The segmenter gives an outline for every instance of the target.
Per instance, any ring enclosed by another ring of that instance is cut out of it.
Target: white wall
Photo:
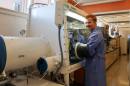
[[[7,36],[19,36],[20,37],[21,36],[20,32],[23,28],[23,30],[27,30],[27,14],[22,13],[15,11],[2,8],[0,8],[0,35]],[[24,38],[26,35],[25,33]]]
[[[130,34],[130,28],[120,28],[119,31],[119,35],[122,35],[123,41],[123,54],[127,54],[127,35]]]

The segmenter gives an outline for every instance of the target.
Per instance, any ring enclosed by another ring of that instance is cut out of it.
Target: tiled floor
[[[128,64],[128,55],[122,55],[124,56],[120,56],[118,60],[116,60],[107,70],[107,74],[106,72],[107,78],[107,86],[129,86],[128,71],[128,67],[129,69]]]

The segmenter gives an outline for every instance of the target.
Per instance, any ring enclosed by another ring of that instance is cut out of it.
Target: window
[[[13,6],[14,0],[0,0],[0,7],[1,7],[13,10]]]
[[[14,0],[14,10],[17,11],[21,11],[21,0]]]
[[[21,0],[0,0],[0,7],[1,7],[13,10],[17,11],[21,11]]]
[[[0,0],[0,7],[1,7],[13,10],[22,12],[27,13],[27,11],[31,3],[43,3],[48,4],[53,3],[56,1],[54,0]]]

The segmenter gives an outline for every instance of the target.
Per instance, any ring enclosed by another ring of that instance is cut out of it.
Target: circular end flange
[[[45,59],[43,58],[39,58],[37,62],[37,69],[38,69],[40,73],[45,73],[47,70],[48,69],[48,65]]]
[[[6,52],[6,48],[5,43],[2,36],[0,36],[0,74],[4,71],[6,63],[6,55],[7,57]]]
[[[78,59],[80,59],[80,58],[77,53],[77,46],[81,43],[76,43],[75,48],[75,54]]]

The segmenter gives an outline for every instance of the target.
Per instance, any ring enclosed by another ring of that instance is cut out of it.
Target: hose
[[[61,42],[60,34],[61,26],[58,26],[58,34],[59,40],[59,44],[61,55],[61,64],[59,68],[57,69],[56,74],[56,79],[59,83],[63,85],[67,86],[69,86],[59,80],[58,75],[59,72],[63,64],[63,53],[62,49]]]
[[[40,3],[34,3],[30,5],[29,10],[31,10],[32,6],[37,4],[40,5],[46,5],[48,4]]]
[[[29,7],[29,11],[28,15],[29,13],[28,18],[28,25],[27,23],[28,27],[27,32],[27,36],[29,36],[30,32],[29,33],[30,26],[30,22],[31,10],[32,6],[37,4],[40,5],[46,5],[48,4],[40,3],[34,3],[30,5]]]

